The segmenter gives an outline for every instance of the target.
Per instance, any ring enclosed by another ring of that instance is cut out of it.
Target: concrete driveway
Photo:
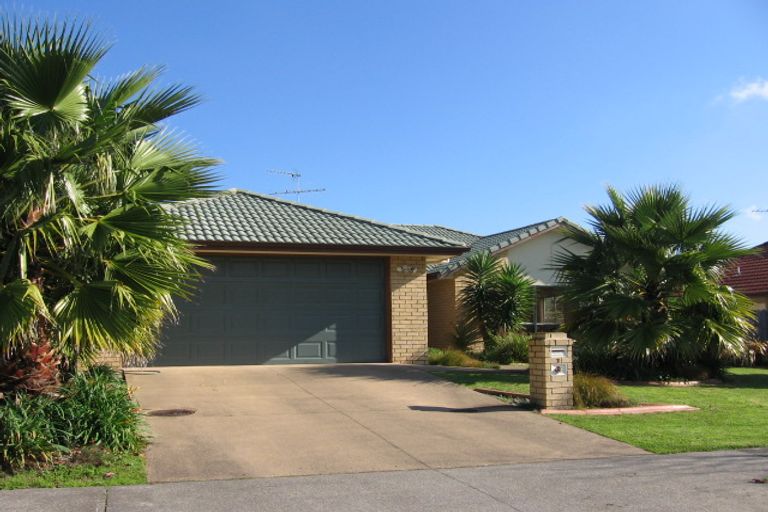
[[[437,378],[415,366],[361,365],[174,367],[127,370],[127,377],[142,407],[147,411],[180,408],[196,408],[194,415],[171,417],[148,417],[153,439],[147,454],[149,480],[155,482],[305,475],[467,467],[553,460],[644,454],[642,450],[557,422],[534,413],[507,407],[495,399]]]

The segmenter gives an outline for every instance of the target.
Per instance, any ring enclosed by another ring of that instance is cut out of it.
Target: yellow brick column
[[[399,363],[421,364],[426,363],[426,356],[428,345],[428,320],[426,262],[425,257],[411,256],[393,256],[390,260],[390,273],[389,280],[391,296],[391,354],[392,362]]]
[[[529,346],[530,397],[534,405],[543,409],[573,409],[573,365],[572,350],[573,340],[569,339],[565,333],[557,332],[534,334]]]

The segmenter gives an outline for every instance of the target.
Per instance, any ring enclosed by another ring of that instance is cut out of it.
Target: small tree
[[[460,300],[467,317],[467,321],[477,325],[484,343],[491,343],[494,336],[502,332],[519,330],[524,322],[530,319],[534,302],[533,289],[533,282],[518,264],[504,264],[485,251],[472,256],[467,260],[465,277],[467,282],[460,295]]]
[[[567,226],[565,237],[590,249],[587,253],[562,252],[555,260],[570,309],[568,329],[586,353],[598,359],[608,357],[614,361],[616,373],[630,369],[637,376],[648,371],[679,374],[684,366],[703,364],[716,372],[724,355],[741,353],[750,333],[752,314],[750,300],[721,283],[722,272],[731,260],[749,253],[738,240],[720,229],[734,214],[730,209],[719,207],[692,208],[688,198],[676,187],[649,186],[623,196],[613,188],[608,189],[609,205],[588,207],[592,229]]]
[[[102,349],[143,356],[152,355],[163,318],[175,312],[172,297],[188,295],[196,267],[205,264],[180,237],[180,220],[167,213],[165,203],[206,196],[215,180],[210,170],[215,161],[204,157],[160,124],[199,102],[187,87],[151,88],[161,70],[147,67],[109,82],[92,79],[94,69],[109,48],[85,24],[3,20],[0,26],[0,292],[0,359],[5,361],[6,379],[18,380],[25,355],[44,346],[64,358],[74,370],[78,358],[89,359]]]

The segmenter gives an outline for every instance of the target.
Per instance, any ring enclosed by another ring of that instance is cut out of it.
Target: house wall
[[[553,265],[553,258],[560,250],[567,249],[577,253],[587,253],[587,247],[568,241],[562,241],[563,236],[559,231],[555,231],[539,234],[497,254],[498,259],[508,262],[514,262],[522,266],[530,277],[540,286],[557,286],[557,281],[554,272],[546,267]],[[461,273],[441,279],[433,279],[428,282],[429,340],[429,347],[445,348],[452,342],[455,326],[461,319],[461,312],[458,299],[466,282]]]
[[[506,251],[498,255],[501,259],[521,265],[529,276],[536,281],[536,284],[550,286],[557,285],[557,280],[554,271],[546,268],[554,263],[554,258],[560,251],[567,249],[577,253],[587,253],[587,248],[572,241],[562,241],[563,236],[559,229],[535,236],[528,240],[511,247]]]
[[[457,303],[456,280],[451,278],[445,279],[435,279],[427,281],[428,301],[428,332],[429,346],[439,348],[449,348],[452,342],[457,319]]]
[[[391,358],[393,363],[412,363],[421,364],[426,363],[426,354],[428,346],[428,317],[427,294],[426,261],[425,257],[409,256],[391,256],[390,261],[390,274],[389,278],[391,306],[390,312],[391,320]]]

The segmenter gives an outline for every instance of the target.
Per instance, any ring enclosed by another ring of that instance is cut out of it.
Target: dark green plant
[[[483,340],[487,342],[496,331],[498,314],[496,308],[498,304],[498,295],[497,291],[498,277],[501,265],[499,261],[490,254],[485,252],[481,252],[474,255],[467,260],[465,277],[467,282],[460,294],[460,298],[468,323],[474,323],[477,327]]]
[[[599,375],[581,374],[574,374],[574,385],[573,389],[574,397],[574,405],[578,408],[603,407],[626,407],[632,403],[621,393],[616,385],[607,378]]]
[[[457,323],[455,327],[453,341],[453,345],[458,349],[465,351],[469,350],[473,345],[477,344],[480,338],[478,331],[473,322],[462,321]]]
[[[694,208],[687,197],[676,187],[651,186],[638,189],[624,196],[611,187],[608,191],[609,205],[587,207],[591,219],[590,230],[571,225],[565,228],[565,238],[587,248],[587,252],[564,252],[556,257],[556,265],[569,307],[568,330],[581,346],[586,346],[583,354],[603,354],[619,363],[618,367],[631,368],[636,377],[649,373],[676,373],[686,366],[704,363],[714,373],[719,372],[725,359],[735,354],[742,354],[751,330],[752,311],[749,299],[720,283],[723,270],[733,259],[750,253],[740,241],[722,231],[723,225],[734,216],[734,212],[726,208],[712,206]]]
[[[199,99],[186,86],[154,87],[161,68],[144,68],[111,81],[97,80],[95,69],[109,48],[86,24],[12,20],[0,19],[0,249],[0,358],[21,357],[32,343],[45,347],[50,346],[65,357],[73,370],[79,357],[87,361],[102,349],[143,356],[153,354],[162,320],[175,312],[172,297],[189,295],[196,267],[206,265],[180,236],[180,220],[168,213],[165,204],[208,195],[214,182],[213,160],[200,156],[197,150],[164,126],[168,118],[197,104]]]
[[[60,444],[59,440],[62,436],[57,424],[51,420],[50,414],[55,401],[47,396],[22,393],[17,396],[0,401],[0,469],[8,471],[34,464],[49,462],[59,453],[66,451],[66,447]]]
[[[124,380],[111,369],[99,368],[93,371],[76,375],[62,387],[58,396],[34,395],[23,392],[7,395],[0,405],[0,465],[6,472],[38,463],[45,463],[72,449],[93,446],[98,446],[117,453],[138,451],[145,443],[143,423],[138,413],[138,406],[132,399]]]
[[[56,401],[55,421],[67,437],[61,440],[69,446],[99,445],[113,451],[136,451],[144,445],[143,423],[137,413],[139,406],[133,400],[122,378],[109,368],[101,367],[84,374],[80,374],[71,379],[63,388],[61,399]]]
[[[465,278],[467,282],[460,294],[460,300],[468,323],[476,325],[484,342],[491,343],[493,336],[503,332],[519,330],[523,323],[530,320],[534,303],[533,282],[524,272],[523,268],[515,263],[509,264],[502,263],[490,253],[480,252],[467,259]]]
[[[496,279],[498,302],[495,307],[498,315],[496,330],[511,332],[518,331],[522,328],[522,324],[530,321],[535,301],[533,282],[531,278],[527,276],[522,266],[516,263],[502,264]]]
[[[493,336],[491,342],[485,345],[483,355],[485,360],[496,362],[502,364],[509,364],[515,362],[528,362],[528,356],[530,336],[521,332],[512,331],[500,336]]]

